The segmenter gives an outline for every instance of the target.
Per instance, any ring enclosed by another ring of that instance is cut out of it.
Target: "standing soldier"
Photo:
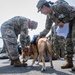
[[[20,38],[22,49],[25,47],[25,38],[28,34],[28,28],[31,29],[36,29],[37,27],[37,22],[31,20],[27,18],[20,16],[16,16],[12,18],[2,24],[1,29],[1,30],[3,41],[4,42],[7,49],[7,52],[9,56],[9,58],[11,61],[11,65],[18,67],[26,66],[27,64],[28,63],[24,63],[20,61],[19,56],[18,47],[17,49],[18,45],[17,40],[18,39],[18,35],[20,34]]]
[[[75,71],[75,67],[73,67],[73,55],[74,51],[73,53],[73,48],[75,44],[75,38],[74,40],[75,36],[75,8],[74,7],[69,5],[65,0],[59,0],[54,3],[50,2],[48,2],[45,0],[39,0],[37,4],[38,12],[41,11],[41,13],[45,14],[46,16],[47,14],[46,26],[44,30],[42,30],[44,31],[40,33],[40,37],[46,36],[46,35],[49,31],[53,23],[55,22],[56,25],[59,25],[60,28],[64,26],[64,22],[65,23],[69,22],[69,32],[67,36],[67,48],[66,46],[67,52],[67,62],[62,66],[60,67],[63,68],[72,68],[72,71]]]
[[[66,45],[65,47],[65,38],[62,36],[60,36],[56,35],[56,39],[54,41],[53,47],[55,47],[55,49],[56,53],[59,58],[62,57],[64,58],[65,56],[66,47],[65,49]]]
[[[64,57],[65,49],[65,38],[63,36],[59,36],[57,35],[57,31],[56,30],[58,26],[54,25],[51,27],[51,36],[52,40],[53,50],[54,54],[56,54],[57,58]],[[62,52],[61,53],[61,51],[62,51]]]

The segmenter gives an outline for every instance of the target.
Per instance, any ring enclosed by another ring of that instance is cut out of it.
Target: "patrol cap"
[[[40,11],[42,6],[48,1],[44,0],[39,0],[36,6],[38,9],[38,13]]]
[[[36,29],[38,25],[39,24],[35,21],[31,21],[30,26],[29,25],[30,29]]]

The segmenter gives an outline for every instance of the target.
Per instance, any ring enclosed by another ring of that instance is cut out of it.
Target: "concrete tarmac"
[[[75,75],[75,70],[74,72],[70,70],[72,69],[71,68],[67,69],[61,69],[61,65],[66,61],[64,58],[60,58],[62,59],[54,60],[53,61],[54,68],[51,68],[50,63],[51,62],[47,62],[45,63],[46,65],[46,71],[42,72],[41,73],[41,69],[42,65],[41,67],[42,63],[41,61],[39,65],[37,65],[37,60],[35,63],[33,67],[31,67],[32,59],[30,59],[27,61],[28,65],[27,67],[16,67],[10,66],[10,62],[9,59],[0,59],[0,75]],[[75,58],[74,56],[73,60],[74,66],[75,64]]]

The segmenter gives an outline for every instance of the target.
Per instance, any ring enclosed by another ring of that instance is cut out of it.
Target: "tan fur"
[[[42,65],[42,70],[45,70],[45,59],[44,60],[43,51],[48,50],[49,53],[50,54],[50,63],[51,63],[51,67],[53,67],[53,64],[52,64],[52,47],[51,47],[51,41],[48,40],[47,38],[41,38],[38,40],[37,47],[38,47],[39,57],[42,61],[43,65]],[[34,63],[37,56],[37,53],[36,52],[34,53],[35,55],[34,55],[34,59],[33,59],[32,67]],[[35,50],[35,51],[37,51]]]
[[[27,57],[29,57],[29,55],[33,54],[33,58],[32,65],[33,67],[33,63],[34,64],[37,57],[38,55],[39,57],[42,61],[43,65],[42,66],[42,70],[43,70],[47,69],[45,67],[45,60],[43,55],[43,51],[45,51],[46,52],[47,50],[50,55],[50,61],[51,67],[53,67],[52,60],[52,47],[51,44],[53,43],[46,38],[41,38],[38,40],[37,47],[36,49],[36,46],[33,44],[31,44],[30,47],[31,53],[30,54],[27,52],[22,52],[24,58]],[[37,49],[38,48],[38,51]],[[25,53],[25,54],[24,55],[24,53]]]
[[[22,61],[25,61],[26,59],[26,61],[31,58],[33,58],[34,54],[33,56],[32,50],[31,52],[30,49],[31,51],[30,46],[27,46],[27,50],[23,49],[22,48],[22,53],[21,57]],[[27,51],[28,50],[30,51]]]
[[[43,63],[42,69],[45,69],[45,60],[43,55],[43,51],[45,50],[49,50],[48,51],[50,55],[50,59],[51,67],[53,67],[52,60],[52,52],[51,41],[50,41],[46,38],[40,38],[38,42],[38,46],[39,56],[41,59]]]

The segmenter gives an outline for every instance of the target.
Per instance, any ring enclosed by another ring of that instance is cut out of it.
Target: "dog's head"
[[[31,52],[30,46],[28,46],[23,49],[22,50],[22,58],[25,62],[26,61],[31,58],[33,54],[32,55],[32,50]]]

